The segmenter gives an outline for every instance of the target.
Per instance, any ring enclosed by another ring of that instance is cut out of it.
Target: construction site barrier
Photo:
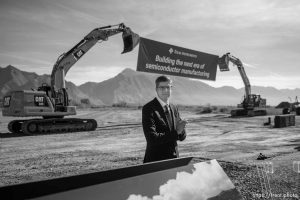
[[[275,116],[274,121],[274,127],[276,128],[280,128],[290,126],[295,126],[295,115],[293,114],[288,114],[286,115],[279,115]]]

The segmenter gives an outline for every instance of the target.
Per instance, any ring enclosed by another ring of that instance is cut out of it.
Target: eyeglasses
[[[156,88],[163,90],[168,89],[166,90],[171,90],[173,86],[160,86]]]

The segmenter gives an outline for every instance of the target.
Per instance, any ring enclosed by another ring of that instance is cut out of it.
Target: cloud
[[[150,198],[140,195],[131,194],[127,200],[182,200],[186,199],[193,200],[205,200],[211,197],[213,197],[219,194],[223,191],[234,189],[235,187],[225,173],[216,160],[212,160],[209,162],[203,162],[194,164],[195,169],[192,174],[185,172],[178,172],[175,179],[170,180],[159,188],[159,195],[156,195]]]
[[[77,66],[71,69],[66,76],[66,80],[72,82],[76,85],[80,85],[86,82],[99,82],[112,78],[118,74],[122,72],[121,71],[125,69],[124,67],[111,66],[107,67],[95,66]]]
[[[87,13],[89,12],[84,12],[80,10],[81,9],[77,4],[77,6],[75,5],[74,7],[69,5],[68,6],[63,4],[60,2],[58,3],[57,1],[56,3],[52,2],[55,5],[70,13],[72,13],[72,16],[76,17],[76,19],[79,19],[85,22],[86,23],[91,22],[97,24],[101,23],[104,24],[105,24],[104,20],[99,19],[101,18],[96,17],[91,14]],[[82,6],[84,6],[83,4]]]
[[[64,1],[55,0],[51,1],[30,0],[26,1],[4,0],[0,8],[0,32],[1,38],[0,43],[1,51],[12,56],[0,56],[1,64],[14,62],[23,65],[32,66],[32,70],[40,71],[40,66],[46,66],[48,61],[51,67],[55,63],[57,56],[74,45],[86,34],[94,28],[123,22],[142,37],[217,55],[230,51],[251,65],[244,64],[251,69],[254,63],[260,64],[253,66],[267,69],[287,77],[294,75],[297,70],[297,65],[300,61],[298,54],[300,50],[300,38],[299,34],[300,28],[300,2],[296,0],[283,1],[279,0],[256,0],[250,1],[228,0],[193,0],[189,1],[171,0],[160,1],[156,0],[148,1],[128,0],[130,1],[113,0]],[[97,55],[101,55],[101,63],[104,67],[108,65],[117,66],[135,67],[137,56],[132,54],[122,58],[113,53],[121,46],[120,37],[111,37],[106,47],[103,43],[103,51],[97,51]],[[100,61],[94,57],[85,60],[86,55],[79,64],[83,66],[97,65]],[[255,70],[249,77],[261,75],[261,71]],[[27,59],[15,58],[15,55],[31,58],[31,60]],[[242,82],[232,82],[232,84],[242,87]],[[293,88],[298,87],[298,83],[293,82]],[[32,51],[42,53],[33,55]],[[269,84],[276,85],[276,82]]]
[[[43,59],[29,57],[18,55],[11,53],[0,53],[0,58],[3,57],[11,57],[11,58],[19,60],[21,62],[25,62],[23,63],[29,62],[39,64],[46,66],[50,66],[54,64],[52,63],[51,63],[46,60],[41,60]],[[12,64],[11,62],[10,64]]]
[[[243,63],[243,65],[251,68],[258,68],[254,65],[246,63]]]
[[[253,76],[249,77],[251,86],[252,86],[273,87],[279,89],[294,89],[299,88],[299,83],[300,77],[298,76],[282,76],[275,74],[268,74],[270,75]],[[221,74],[219,74],[216,81],[210,81],[200,80],[203,82],[213,87],[232,86],[230,87],[239,88],[245,87],[241,77],[237,75],[225,76]]]
[[[145,196],[139,195],[130,195],[128,199],[129,200],[151,200],[151,199]]]

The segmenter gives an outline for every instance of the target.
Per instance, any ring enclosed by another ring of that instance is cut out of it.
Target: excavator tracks
[[[9,122],[8,126],[8,130],[12,133],[18,133],[16,134],[22,133],[21,128],[22,130],[22,123],[26,120],[14,120],[10,122]]]
[[[51,119],[40,119],[20,120],[16,120],[12,121],[8,124],[8,128],[10,132],[19,134],[32,135],[38,134],[53,133],[65,133],[70,132],[89,131],[93,131],[97,128],[97,124],[96,120],[92,119],[65,118],[64,119],[60,118],[53,118]]]

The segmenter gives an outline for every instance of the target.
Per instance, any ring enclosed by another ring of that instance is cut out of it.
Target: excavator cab
[[[257,94],[250,94],[246,99],[245,95],[244,98],[241,104],[238,105],[241,105],[237,107],[242,108],[249,110],[253,110],[255,108],[262,108],[266,107],[266,99],[261,98],[261,96]]]
[[[52,97],[51,92],[51,86],[47,85],[49,84],[43,83],[42,86],[38,87],[38,91],[42,91],[46,92],[46,93],[48,97]]]

